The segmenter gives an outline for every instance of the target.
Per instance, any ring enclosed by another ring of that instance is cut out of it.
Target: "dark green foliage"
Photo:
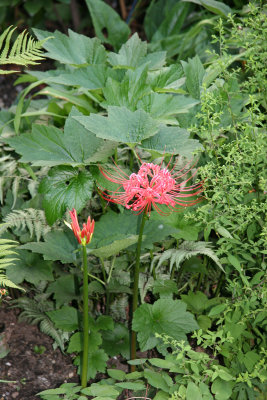
[[[266,392],[266,254],[267,234],[266,45],[266,7],[257,2],[238,12],[239,2],[235,1],[235,16],[228,3],[213,0],[175,1],[152,1],[145,11],[144,28],[149,44],[135,33],[129,38],[129,27],[110,6],[100,0],[86,0],[97,38],[91,38],[70,30],[67,35],[57,31],[43,45],[49,58],[58,62],[52,71],[28,71],[18,82],[28,82],[16,105],[9,110],[0,112],[1,142],[0,192],[3,242],[13,253],[14,240],[21,243],[18,255],[4,254],[1,268],[8,274],[2,278],[31,288],[31,297],[20,297],[16,303],[22,310],[22,317],[33,323],[38,323],[43,331],[51,335],[62,350],[75,355],[74,362],[80,372],[82,361],[82,277],[80,248],[72,232],[63,225],[63,218],[69,222],[68,210],[76,208],[81,223],[90,215],[96,222],[93,238],[87,249],[89,269],[89,350],[88,379],[97,377],[97,372],[106,373],[106,378],[83,389],[71,383],[39,394],[45,400],[95,398],[99,400],[116,399],[120,396],[149,398],[157,400],[261,400]],[[99,163],[112,174],[115,162],[125,178],[138,170],[141,162],[155,162],[176,171],[193,166],[187,186],[203,180],[203,197],[197,205],[164,216],[152,210],[145,225],[141,251],[138,307],[133,316],[132,328],[136,331],[142,358],[130,361],[129,344],[130,299],[133,289],[133,273],[141,218],[119,205],[105,203],[99,190],[123,191],[123,187],[108,181],[99,171]],[[137,371],[130,373],[114,368],[112,356],[127,359]],[[41,100],[26,99],[39,84],[47,85],[36,93],[47,96]],[[39,41],[51,36],[50,32],[34,29]]]

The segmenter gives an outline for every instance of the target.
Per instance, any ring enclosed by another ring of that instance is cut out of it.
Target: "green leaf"
[[[48,395],[52,395],[50,396],[55,395],[66,394],[66,389],[62,388],[54,388],[56,389],[51,389],[45,390],[41,392],[38,393],[38,395],[43,395],[41,396]]]
[[[200,94],[203,78],[205,74],[205,71],[203,66],[197,54],[193,59],[189,59],[188,62],[182,61],[181,61],[186,77],[186,85],[189,93],[192,97],[196,99],[200,99]]]
[[[259,354],[258,354],[254,351],[248,351],[244,356],[243,360],[242,360],[245,366],[249,373],[252,373],[253,369],[257,362],[259,362],[260,358],[261,358]]]
[[[96,249],[91,250],[91,254],[94,254],[96,257],[107,258],[119,253],[119,252],[128,247],[138,242],[138,235],[133,235],[129,237],[124,239],[120,239],[114,240],[114,242],[108,245],[100,247]]]
[[[197,322],[200,328],[204,331],[206,331],[211,328],[212,323],[210,318],[208,316],[204,315],[199,315],[197,318]]]
[[[182,301],[169,299],[160,299],[152,305],[148,304],[143,304],[135,311],[133,319],[133,328],[138,334],[138,340],[142,351],[150,349],[154,347],[159,343],[157,338],[155,337],[155,333],[161,334],[165,333],[178,340],[186,340],[186,334],[198,328],[198,325],[194,319],[193,315],[186,311],[186,305]]]
[[[73,108],[67,119],[65,124],[64,133],[59,129],[52,126],[41,125],[39,124],[33,125],[32,133],[28,133],[15,137],[11,138],[7,141],[18,153],[22,155],[21,162],[30,162],[35,166],[53,166],[63,164],[73,166],[104,160],[110,155],[117,143],[108,142],[98,138],[91,132],[86,129],[73,118],[82,115],[77,109]]]
[[[54,294],[54,296],[53,296],[56,301],[57,307],[59,307],[63,305],[63,304],[67,304],[71,301],[75,299],[79,299],[79,293],[80,292],[76,293],[75,282],[75,276],[71,274],[67,274],[57,278],[54,282],[49,285],[46,291],[49,294]]]
[[[79,86],[88,90],[102,89],[104,87],[107,77],[107,67],[104,65],[98,64],[100,65],[92,65],[81,68],[76,69],[70,73],[62,72],[55,76],[51,76],[45,79],[44,78],[45,82],[50,83],[55,83],[70,86]]]
[[[67,232],[59,231],[54,231],[46,234],[43,242],[31,242],[20,246],[20,248],[30,250],[36,253],[43,254],[44,260],[60,261],[64,264],[65,263],[76,263],[76,255],[74,252],[77,248],[77,242],[74,235],[71,230]]]
[[[103,341],[102,346],[105,351],[110,357],[117,356],[120,354],[127,359],[130,357],[129,348],[129,332],[126,326],[121,324],[115,324],[115,328],[111,331],[103,332],[102,335]]]
[[[160,392],[159,390],[154,398],[154,400],[169,400],[170,397],[169,396],[167,393],[160,390]]]
[[[200,314],[205,310],[208,305],[208,300],[207,296],[203,293],[199,291],[195,292],[189,291],[187,295],[181,295],[181,299],[187,304],[189,310],[193,312],[195,314]]]
[[[69,353],[78,352],[82,352],[83,348],[83,333],[79,332],[77,332],[72,335],[70,339],[69,344],[67,351]],[[101,334],[95,331],[91,331],[89,335],[88,334],[89,339],[88,348],[88,352],[91,353],[95,352],[99,347],[99,346],[102,342],[102,339]]]
[[[79,314],[78,310],[73,307],[68,306],[64,306],[60,309],[46,312],[46,313],[53,322],[57,328],[62,330],[65,331],[70,332],[75,330],[78,329],[79,323]]]
[[[103,397],[103,395],[105,399],[108,395],[108,398],[110,398],[110,396],[117,396],[115,397],[116,399],[119,394],[119,392],[114,386],[98,383],[93,383],[91,386],[81,390],[81,392],[84,394],[91,396]]]
[[[107,369],[107,372],[110,377],[116,380],[123,381],[125,379],[126,375],[127,374],[123,371],[118,369]]]
[[[81,123],[85,128],[92,132],[98,137],[122,143],[141,143],[142,140],[154,135],[158,130],[157,124],[144,110],[138,110],[133,112],[124,107],[109,106],[108,109],[108,118],[97,114],[92,114],[88,116],[75,117],[75,119]]]
[[[144,372],[144,378],[146,378],[149,384],[153,387],[158,389],[162,389],[164,391],[168,393],[170,392],[170,388],[172,387],[173,383],[172,379],[169,377],[167,373],[163,371],[159,372],[156,372],[149,369],[145,369]]]
[[[147,150],[154,150],[162,154],[178,154],[187,157],[192,157],[192,152],[202,148],[202,146],[198,140],[192,139],[189,138],[189,132],[186,130],[179,127],[172,127],[161,125],[158,132],[152,137],[142,141],[142,145],[141,147]]]
[[[97,372],[105,372],[108,358],[107,354],[105,353],[103,349],[99,349],[95,351],[90,353],[89,352],[88,363],[88,370],[87,379],[91,378],[95,378]],[[81,367],[81,360],[82,360],[80,356],[77,356],[74,361],[74,365],[78,365],[78,372],[80,375]],[[83,390],[82,393],[87,394]],[[111,394],[110,392],[109,395]]]
[[[233,238],[233,237],[227,229],[222,226],[217,226],[216,229],[217,232],[222,236],[226,238],[234,239]]]
[[[151,363],[152,365],[162,369],[170,369],[174,367],[175,367],[175,363],[171,361],[164,359],[154,358],[150,358],[149,361],[150,365]]]
[[[40,281],[52,281],[54,280],[52,272],[52,263],[42,260],[39,255],[32,253],[28,251],[18,249],[16,252],[16,259],[12,260],[12,265],[8,265],[6,268],[6,274],[7,278],[16,284],[19,284],[25,280],[37,286]]]
[[[214,395],[215,393],[215,399],[218,400],[225,400],[230,399],[232,392],[233,383],[231,382],[227,382],[219,378],[216,378],[214,382],[212,383],[211,390]]]
[[[68,32],[69,36],[66,35],[58,31],[53,32],[53,33],[34,28],[33,30],[38,39],[42,40],[53,35],[53,39],[50,39],[44,43],[43,47],[47,50],[46,56],[55,60],[57,60],[64,64],[78,65],[89,64],[104,64],[106,60],[106,52],[104,47],[101,43],[99,39],[95,38],[92,39],[81,34],[76,33],[69,29]]]
[[[118,214],[112,211],[110,211],[102,216],[95,226],[93,239],[88,248],[93,249],[100,249],[113,243],[116,241],[123,241],[127,238],[133,239],[133,237],[137,231],[138,217],[129,211],[125,210],[123,214]],[[142,244],[142,248],[153,248],[153,243],[160,241],[175,231],[175,229],[164,223],[164,221],[153,220],[153,216],[157,212],[151,212],[151,218],[145,223],[144,234]],[[129,249],[135,251],[136,247],[137,246],[133,245]]]
[[[122,382],[114,384],[118,387],[125,389],[138,391],[143,390],[147,389],[146,388],[144,384],[139,382]]]
[[[229,254],[227,258],[228,258],[229,262],[240,272],[241,270],[241,266],[239,261],[238,258],[230,254]]]
[[[172,35],[179,33],[183,25],[185,19],[190,9],[188,4],[184,4],[183,2],[175,2],[171,0],[161,0],[156,2],[151,2],[151,3],[146,13],[144,24],[145,31],[149,40],[153,42],[160,40]]]
[[[168,280],[158,279],[154,282],[153,287],[153,293],[155,294],[159,293],[160,297],[163,298],[172,298],[174,293],[177,294],[178,292],[177,284],[172,280]]]
[[[201,393],[201,392],[198,386],[193,382],[189,382],[186,391],[186,400],[193,400],[191,399],[197,400],[201,400],[203,399]]]
[[[128,110],[134,111],[138,108],[143,108],[141,107],[137,107],[137,104],[140,99],[146,95],[151,91],[150,87],[146,84],[147,77],[148,65],[146,64],[134,70],[128,70],[125,74],[122,80],[116,80],[111,77],[107,79],[106,85],[103,89],[103,93],[105,97],[106,101],[102,102],[101,105],[103,107],[108,108],[108,106],[125,106]]]
[[[227,304],[220,304],[216,306],[211,309],[208,315],[210,317],[215,317],[213,316],[217,315],[221,313],[227,308]]]
[[[55,167],[49,171],[48,176],[42,180],[39,189],[40,193],[44,194],[43,206],[45,210],[46,218],[49,224],[53,224],[55,221],[63,216],[67,209],[75,208],[78,214],[79,213],[91,197],[94,185],[92,175],[87,170],[80,171],[71,167],[59,166],[60,167]]]
[[[149,83],[152,89],[156,92],[172,92],[174,93],[181,88],[181,86],[185,84],[185,79],[182,67],[180,64],[173,64],[169,66],[162,68],[159,70],[149,74]]]
[[[108,60],[110,64],[114,67],[135,68],[139,65],[140,61],[146,56],[147,52],[147,42],[141,40],[136,32],[125,44],[123,44],[118,54],[111,52],[108,55]]]
[[[101,283],[97,281],[93,281],[89,283],[88,288],[89,295],[90,295],[94,293],[105,294],[105,289]]]
[[[174,212],[169,215],[164,217],[157,213],[153,214],[153,219],[164,222],[174,228],[175,228],[175,231],[171,233],[171,237],[172,236],[177,239],[182,239],[190,241],[196,241],[198,238],[199,228],[195,226],[196,225],[188,222],[190,221],[186,221],[184,217],[186,213],[182,212]]]
[[[112,317],[105,315],[100,315],[94,323],[93,322],[94,329],[99,330],[113,330],[114,328],[114,322],[112,318]]]
[[[200,102],[190,97],[181,95],[182,94],[175,95],[160,93],[152,93],[144,97],[138,102],[137,107],[144,110],[152,115],[153,118],[157,120],[161,123],[169,123],[177,126],[177,121],[174,117],[178,114],[183,114],[189,112],[187,111]]]
[[[102,0],[86,0],[87,6],[90,12],[96,35],[102,42],[111,44],[117,50],[127,40],[130,33],[130,30],[128,26],[112,8]],[[107,32],[107,36],[105,36],[103,32],[104,28]]]
[[[211,12],[215,14],[217,14],[223,17],[227,17],[229,13],[230,15],[232,12],[231,8],[226,4],[224,4],[224,2],[212,0],[182,0],[186,2],[192,2],[201,5]]]

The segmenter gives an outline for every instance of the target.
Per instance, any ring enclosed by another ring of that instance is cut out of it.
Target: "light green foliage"
[[[6,267],[6,272],[7,276],[10,280],[16,284],[21,284],[24,280],[33,284],[37,285],[42,281],[53,281],[54,279],[52,272],[52,263],[45,261],[38,255],[24,250],[18,249],[17,252],[17,257],[11,264]]]
[[[69,36],[57,31],[53,32],[53,39],[44,43],[43,47],[47,51],[46,56],[53,59],[60,61],[61,63],[73,65],[84,65],[101,64],[105,63],[106,57],[105,50],[99,39],[96,38],[92,39],[80,34],[75,33],[71,30],[68,31]],[[49,32],[37,29],[32,29],[39,40],[43,40],[52,34]],[[79,52],[75,51],[79,47]]]
[[[18,299],[13,302],[15,306],[21,308],[22,312],[20,313],[19,320],[27,322],[34,325],[38,324],[41,331],[46,334],[52,337],[56,343],[60,348],[63,352],[64,346],[64,342],[69,338],[62,331],[57,329],[50,318],[46,314],[48,311],[53,309],[53,303],[50,301],[44,299],[44,296],[36,294],[35,299],[31,299],[26,297],[22,297]]]
[[[192,257],[200,254],[205,255],[211,258],[215,262],[217,266],[223,270],[223,268],[218,258],[212,249],[210,243],[204,242],[194,242],[184,241],[179,247],[178,249],[171,249],[167,250],[163,253],[154,257],[152,263],[151,267],[152,269],[157,261],[158,263],[156,268],[160,268],[163,262],[170,259],[170,271],[172,270],[175,264],[177,269],[179,269],[182,262]]]
[[[9,280],[5,273],[5,272],[8,267],[12,267],[17,259],[17,253],[15,250],[18,244],[16,241],[8,239],[4,239],[0,238],[0,285],[2,286],[6,286],[15,288],[19,288],[16,284]]]
[[[141,143],[142,140],[154,135],[157,131],[157,125],[149,115],[144,110],[139,110],[132,112],[125,107],[121,107],[109,106],[108,111],[108,116],[107,118],[100,115],[93,114],[88,117],[83,116],[81,117],[76,117],[74,118],[84,125],[88,130],[93,132],[98,137],[109,140],[126,143],[133,144]]]
[[[4,219],[4,224],[2,225],[2,229],[5,230],[9,228],[17,229],[20,231],[29,230],[31,238],[34,236],[36,237],[37,241],[40,241],[41,237],[43,237],[52,229],[47,223],[45,218],[44,211],[32,208],[22,210],[15,210],[8,214]],[[1,227],[0,230],[1,233]]]
[[[225,2],[210,0],[175,1],[152,0],[146,9],[138,3],[132,18],[143,19],[139,13],[145,12],[144,27],[150,44],[134,33],[129,39],[129,27],[106,2],[88,0],[87,4],[98,39],[70,31],[66,34],[56,32],[43,45],[51,59],[57,61],[56,69],[44,72],[30,71],[18,80],[29,84],[9,111],[0,111],[1,145],[0,187],[4,236],[22,243],[18,261],[12,254],[2,260],[14,263],[7,267],[7,278],[21,284],[26,281],[34,298],[18,299],[24,317],[52,336],[63,351],[76,354],[75,363],[80,371],[82,355],[81,313],[83,306],[81,295],[82,278],[80,247],[71,230],[62,229],[62,217],[70,221],[68,210],[76,207],[81,225],[90,215],[96,222],[94,235],[87,249],[89,269],[89,378],[95,379],[97,372],[108,373],[105,378],[83,389],[73,383],[39,395],[46,400],[91,398],[105,400],[131,396],[161,400],[259,400],[266,391],[266,273],[267,214],[266,115],[266,9],[259,2],[239,10],[240,1],[234,0],[236,16]],[[132,294],[133,269],[136,259],[136,246],[141,218],[119,205],[106,203],[100,196],[100,190],[122,191],[123,187],[107,181],[101,174],[97,162],[110,172],[115,161],[125,178],[138,170],[141,160],[168,166],[174,174],[185,166],[184,173],[193,165],[193,171],[186,174],[189,186],[198,181],[204,181],[203,197],[192,211],[192,206],[163,217],[153,210],[146,221],[141,250],[138,308],[134,314],[133,327],[137,333],[139,350],[148,352],[145,358],[130,361],[128,327],[131,314],[129,299]],[[120,354],[137,370],[129,374],[113,368],[111,359],[106,372],[107,360]],[[35,30],[39,41],[51,36],[50,32]],[[34,95],[41,95],[43,100],[33,100]],[[154,347],[162,354],[156,358]],[[42,208],[51,226],[47,226]]]
[[[63,165],[75,166],[103,160],[105,157],[104,153],[106,153],[106,159],[111,153],[116,144],[109,143],[97,138],[94,134],[83,128],[81,124],[77,123],[74,118],[78,115],[83,115],[73,108],[66,121],[64,130],[64,134],[58,129],[52,126],[40,125],[33,125],[32,133],[28,133],[9,139],[8,142],[16,151],[22,155],[21,162],[29,162],[35,166],[46,166]]]
[[[14,43],[11,46],[11,38],[16,28],[9,27],[1,34],[0,39],[0,65],[15,64],[25,66],[38,64],[43,58],[42,48],[46,39],[42,41],[36,41],[25,31],[19,34]],[[0,74],[8,74],[16,72],[15,70],[4,70],[0,69]]]
[[[50,260],[55,261],[59,260],[63,263],[75,263],[77,257],[75,251],[77,248],[77,242],[75,238],[71,232],[64,232],[59,230],[50,232],[46,235],[43,242],[30,242],[25,244],[20,247],[24,249],[30,250],[37,253],[42,254],[45,260]]]

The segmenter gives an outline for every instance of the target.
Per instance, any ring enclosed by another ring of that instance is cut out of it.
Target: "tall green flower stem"
[[[88,360],[88,353],[89,335],[89,331],[88,308],[88,267],[87,258],[86,245],[82,245],[83,259],[83,352],[82,367],[81,384],[84,389],[87,385]]]
[[[145,223],[147,217],[146,214],[146,208],[143,212],[139,229],[139,234],[137,246],[136,257],[136,262],[134,272],[133,298],[132,301],[132,317],[138,306],[138,293],[139,282],[140,264],[140,260],[141,250],[142,240]],[[132,329],[131,334],[131,358],[132,360],[136,359],[136,333]],[[135,370],[135,366],[131,365],[131,371],[133,372]]]

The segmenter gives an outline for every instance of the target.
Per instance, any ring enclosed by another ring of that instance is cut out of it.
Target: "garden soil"
[[[42,390],[54,388],[59,386],[64,382],[78,382],[78,377],[76,373],[76,369],[73,365],[70,356],[65,355],[58,349],[54,350],[52,346],[54,340],[39,331],[38,327],[18,322],[19,309],[9,309],[2,301],[0,308],[0,358],[8,351],[7,355],[0,359],[0,380],[14,381],[9,383],[0,383],[0,400],[34,400],[40,399],[36,394]],[[41,348],[42,345],[45,349],[42,355],[35,351]]]

